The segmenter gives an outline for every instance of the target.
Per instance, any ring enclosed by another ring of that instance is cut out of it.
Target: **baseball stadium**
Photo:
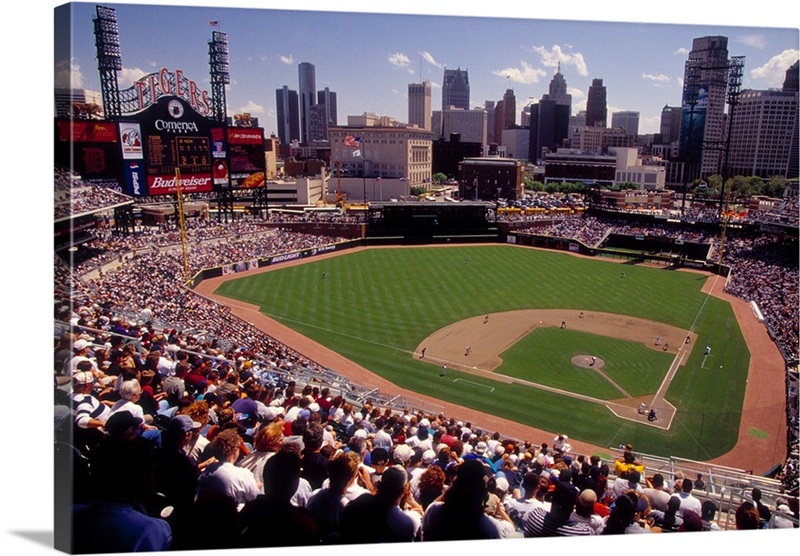
[[[588,498],[605,507],[608,524],[633,495],[637,516],[649,528],[673,532],[744,528],[746,510],[756,507],[756,528],[798,527],[798,200],[796,180],[767,209],[676,197],[672,210],[609,205],[599,190],[590,187],[555,209],[503,211],[497,198],[421,200],[410,195],[387,202],[347,201],[330,178],[332,203],[290,207],[275,200],[264,155],[264,132],[247,117],[226,117],[227,36],[215,31],[210,42],[212,92],[207,94],[181,73],[164,68],[124,91],[114,85],[119,58],[97,54],[104,85],[104,117],[83,102],[55,121],[54,314],[56,417],[56,548],[71,553],[131,551],[124,543],[138,525],[119,517],[120,537],[85,530],[102,504],[132,504],[143,514],[147,551],[383,542],[385,537],[349,533],[347,505],[336,524],[316,515],[313,496],[332,487],[334,467],[318,482],[304,462],[359,456],[349,483],[365,512],[367,495],[379,499],[396,479],[387,469],[405,468],[398,493],[402,511],[417,512],[422,541],[429,507],[447,506],[447,491],[468,483],[470,462],[482,462],[486,489],[479,515],[489,515],[489,499],[533,495],[529,477],[545,481],[540,503],[552,512],[571,485],[573,510]],[[528,537],[530,514],[508,504],[491,516],[500,538]],[[267,484],[277,470],[278,453],[297,458],[297,486],[281,502]],[[701,511],[676,519],[650,490],[692,499]],[[423,509],[418,489],[430,467],[442,468],[440,497]],[[208,476],[227,465],[251,474],[226,490]],[[98,42],[117,23],[112,9],[97,6]],[[283,535],[266,517],[301,510]],[[221,534],[198,541],[197,527],[204,519],[219,526]],[[112,494],[107,486],[122,469],[132,480]]]

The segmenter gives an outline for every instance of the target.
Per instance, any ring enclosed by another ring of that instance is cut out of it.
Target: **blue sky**
[[[542,98],[559,63],[573,99],[573,114],[585,107],[586,93],[593,78],[600,78],[606,86],[609,112],[624,110],[640,111],[640,134],[657,132],[662,107],[680,105],[683,68],[693,38],[708,35],[728,36],[730,56],[746,56],[743,88],[761,89],[781,86],[785,71],[798,57],[798,28],[748,27],[726,24],[706,24],[700,15],[693,24],[660,24],[644,18],[642,23],[631,23],[633,14],[627,14],[627,20],[593,21],[566,20],[584,13],[581,9],[565,14],[519,17],[526,12],[512,9],[503,17],[486,17],[478,12],[467,15],[432,15],[363,13],[375,9],[368,4],[359,12],[205,7],[203,3],[173,2],[169,5],[104,4],[116,8],[120,29],[123,70],[119,75],[121,89],[129,86],[134,79],[163,67],[180,70],[204,88],[208,87],[207,43],[214,28],[229,34],[231,84],[227,91],[228,115],[246,111],[259,118],[267,133],[275,131],[275,90],[285,85],[298,89],[298,63],[309,62],[316,66],[317,90],[328,87],[338,95],[339,125],[345,125],[347,116],[369,112],[407,120],[407,84],[427,80],[433,84],[433,110],[440,109],[443,67],[469,70],[472,106],[501,99],[507,87],[514,90],[519,111],[529,100]],[[72,59],[56,66],[56,85],[70,81],[80,87],[99,90],[92,23],[96,3],[74,4]],[[236,6],[281,7],[277,2],[244,3]],[[358,3],[336,8],[358,10]],[[408,12],[415,8],[413,1],[402,6]],[[211,19],[219,22],[219,28],[209,26]],[[321,2],[317,10],[332,9]],[[539,7],[526,11],[541,14]]]

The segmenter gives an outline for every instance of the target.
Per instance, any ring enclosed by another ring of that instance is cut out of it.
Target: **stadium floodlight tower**
[[[229,66],[229,55],[227,34],[216,31],[212,33],[212,38],[209,42],[209,54],[210,76],[212,91],[212,119],[221,122],[225,122],[226,116],[225,86],[230,83]]]
[[[119,30],[115,9],[97,5],[96,10],[96,16],[93,20],[101,88],[105,117],[109,119],[119,118],[121,114],[121,108],[117,76],[116,72],[122,69]]]
[[[225,94],[225,86],[230,83],[229,68],[229,55],[227,34],[215,30],[209,43],[209,58],[211,89],[212,87],[211,114],[210,119],[224,124],[227,118]],[[223,218],[227,222],[229,217],[234,219],[234,197],[229,188],[224,187],[217,194],[216,198],[218,205],[217,217],[220,222]]]

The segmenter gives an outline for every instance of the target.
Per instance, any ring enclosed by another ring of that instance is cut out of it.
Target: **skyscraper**
[[[791,91],[798,92],[800,85],[800,61],[795,61],[790,68],[786,70],[783,86],[783,91]]]
[[[680,145],[681,156],[687,164],[688,174],[684,177],[687,182],[702,177],[720,173],[723,152],[720,147],[724,139],[724,114],[729,64],[726,36],[707,36],[694,39],[692,47],[685,65],[682,105],[682,115]]]
[[[637,136],[638,132],[640,113],[636,111],[621,111],[612,113],[612,128],[623,128],[627,134]]]
[[[798,93],[794,91],[772,90],[743,90],[740,95],[731,126],[730,148],[727,175],[759,176],[768,179],[776,176],[791,177],[789,167],[792,154],[796,158],[798,111]]]
[[[334,127],[338,125],[337,107],[337,96],[335,92],[331,91],[326,86],[324,89],[317,92],[317,104],[321,107],[324,114],[321,137],[314,137],[314,139],[324,140],[328,140],[328,131],[329,127]]]
[[[338,126],[337,101],[337,95],[335,91],[330,91],[328,87],[323,88],[325,89],[317,92],[317,103],[325,106],[326,120],[329,126]]]
[[[495,132],[494,134],[496,142],[501,143],[502,135],[502,131],[510,128],[516,124],[516,98],[513,89],[507,89],[501,101],[497,103],[495,111],[496,115],[495,126]]]
[[[564,142],[569,136],[571,109],[571,95],[566,93],[567,87],[559,66],[556,73],[551,80],[548,93],[543,95],[541,101],[530,105],[530,125],[529,158],[533,163],[543,158],[543,150],[553,151],[563,146]]]
[[[484,109],[487,114],[487,144],[496,143],[501,139],[495,135],[496,106],[497,102],[492,100],[486,100],[484,103]]]
[[[549,85],[549,90],[547,94],[543,95],[543,99],[555,100],[558,105],[567,105],[571,107],[572,96],[567,93],[567,86],[566,81],[563,75],[560,71],[560,61],[557,67],[557,71],[554,75]]]
[[[459,134],[461,142],[470,143],[474,143],[487,144],[487,113],[485,109],[477,108],[472,110],[452,109],[441,111],[435,111],[432,116],[437,131],[434,135],[435,138],[443,137],[448,141],[452,134]],[[439,127],[442,132],[438,132]]]
[[[444,73],[442,89],[442,111],[446,110],[452,107],[469,110],[470,92],[468,74],[467,70],[461,70],[458,68],[455,70],[449,70],[445,68]]]
[[[586,115],[586,126],[606,127],[607,123],[607,107],[606,88],[603,84],[603,80],[594,78],[587,94]]]
[[[408,123],[427,130],[431,129],[431,83],[426,81],[422,83],[413,83],[408,85]]]
[[[282,146],[287,146],[293,141],[300,141],[299,120],[298,93],[284,85],[281,89],[276,89],[276,104],[278,135]]]
[[[665,105],[661,112],[660,129],[663,144],[670,144],[679,141],[680,136],[681,118],[681,108]]]
[[[307,62],[299,63],[299,97],[301,142],[306,143],[312,141],[312,136],[311,107],[316,104],[315,66]]]

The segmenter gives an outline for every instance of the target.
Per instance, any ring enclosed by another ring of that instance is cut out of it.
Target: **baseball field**
[[[577,440],[608,447],[633,441],[641,452],[708,460],[730,451],[737,442],[750,355],[730,304],[700,291],[708,275],[633,265],[510,246],[467,246],[461,247],[371,248],[222,282],[214,294],[259,306],[261,312],[404,389],[544,430],[560,431]],[[637,411],[642,404],[657,411],[655,421]]]

